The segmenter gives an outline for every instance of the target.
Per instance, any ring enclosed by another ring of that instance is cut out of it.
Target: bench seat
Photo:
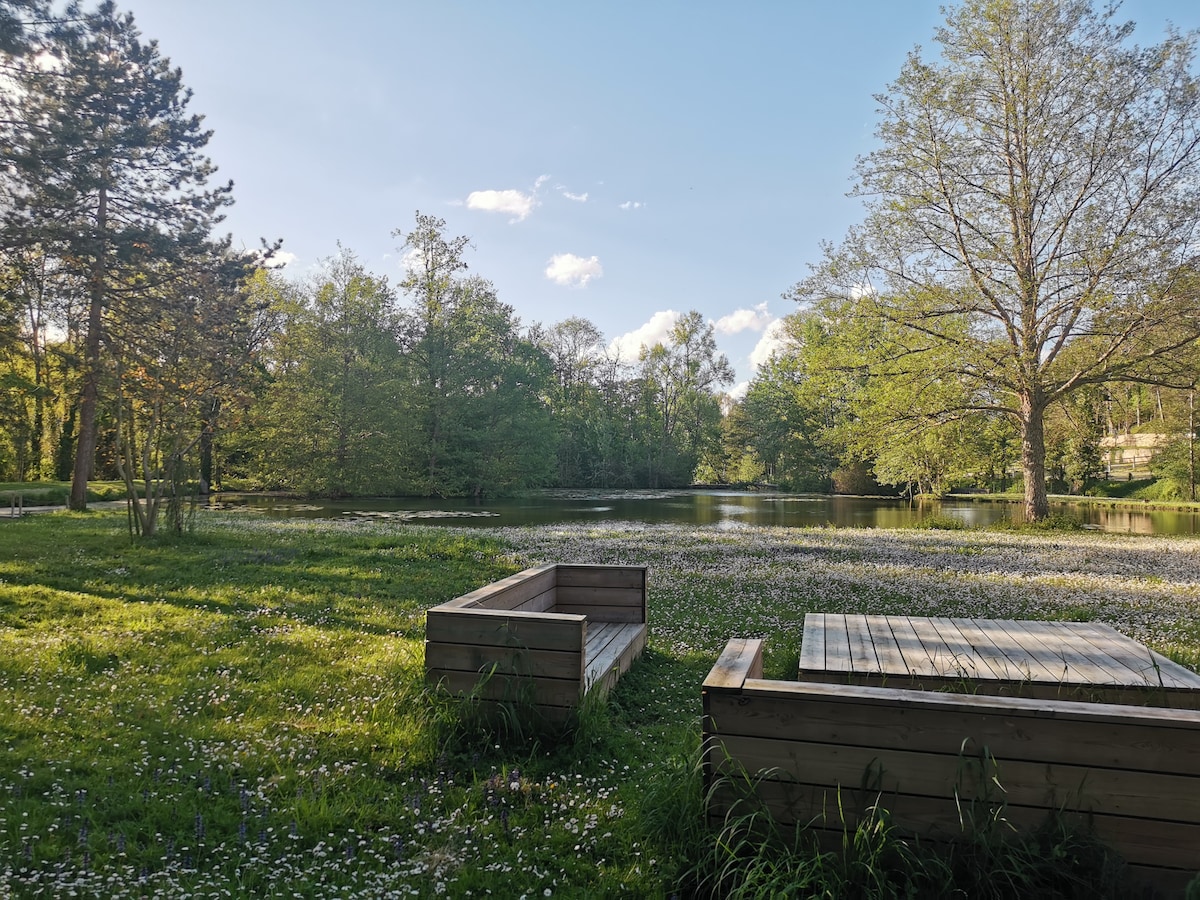
[[[473,693],[486,701],[531,703],[550,719],[564,719],[590,691],[608,692],[644,649],[646,638],[646,566],[584,566],[551,564],[528,569],[430,609],[427,613],[425,659],[427,680],[458,694]]]

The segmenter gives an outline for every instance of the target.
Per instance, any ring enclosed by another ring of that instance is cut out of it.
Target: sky
[[[525,325],[587,317],[632,361],[639,345],[663,339],[677,317],[693,309],[714,325],[717,342],[736,370],[736,395],[772,348],[773,323],[796,308],[784,295],[862,215],[861,201],[851,197],[855,159],[875,147],[876,102],[917,44],[933,55],[933,33],[945,17],[932,0],[848,0],[835,4],[802,0],[608,0],[587,3],[564,0],[341,0],[123,0],[145,38],[156,40],[193,92],[190,111],[204,115],[218,181],[233,179],[236,202],[222,226],[240,247],[282,237],[287,275],[307,279],[343,246],[370,271],[397,284],[404,276],[399,247],[417,212],[445,219],[447,236],[467,235],[469,272],[488,279]],[[1182,0],[1126,0],[1118,18],[1136,21],[1139,44],[1161,41],[1169,22],[1183,31],[1200,27],[1200,4]]]

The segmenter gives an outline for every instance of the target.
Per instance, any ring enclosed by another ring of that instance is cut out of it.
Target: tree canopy
[[[1047,515],[1044,416],[1049,405],[1088,385],[1126,379],[1168,383],[1176,373],[1172,354],[1200,336],[1194,269],[1200,212],[1200,87],[1191,73],[1195,38],[1172,33],[1160,44],[1142,48],[1131,43],[1132,25],[1114,22],[1114,9],[1095,10],[1086,0],[969,0],[951,11],[934,37],[941,53],[932,58],[915,49],[880,101],[879,147],[858,161],[856,193],[866,199],[866,217],[791,294],[831,318],[876,320],[877,343],[864,345],[868,370],[889,380],[905,404],[892,406],[892,419],[921,425],[977,410],[1007,414],[1019,427],[1027,518]]]

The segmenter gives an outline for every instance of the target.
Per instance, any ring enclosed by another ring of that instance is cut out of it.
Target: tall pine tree
[[[48,52],[13,64],[17,89],[10,92],[12,112],[2,150],[10,176],[2,223],[8,247],[40,247],[58,257],[85,285],[79,313],[83,322],[82,383],[78,406],[78,435],[70,501],[71,509],[83,509],[97,443],[97,422],[105,371],[112,357],[113,323],[137,321],[139,308],[163,301],[163,280],[188,267],[172,265],[212,254],[210,231],[231,199],[232,184],[209,188],[208,181],[216,170],[203,152],[211,133],[202,127],[202,117],[187,112],[191,93],[152,40],[144,44],[130,14],[119,14],[111,1],[86,14],[72,3],[61,19],[74,25],[58,30]]]

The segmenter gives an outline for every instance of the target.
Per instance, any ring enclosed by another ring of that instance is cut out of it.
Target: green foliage
[[[425,896],[478,894],[582,896],[704,896],[703,891],[781,891],[837,896],[1069,896],[1113,896],[1107,861],[1077,833],[1052,829],[1022,841],[967,845],[947,855],[898,831],[882,811],[830,853],[815,852],[806,837],[739,816],[717,830],[706,827],[699,757],[699,686],[723,640],[735,632],[767,635],[769,678],[795,673],[798,628],[806,611],[902,612],[933,604],[944,613],[1019,617],[1124,615],[1094,591],[1095,568],[1107,557],[1124,574],[1147,548],[1098,536],[989,538],[979,533],[751,529],[738,534],[690,529],[531,529],[499,538],[483,532],[380,524],[269,520],[212,513],[189,538],[130,543],[120,514],[34,516],[0,526],[0,844],[8,848],[0,891],[91,894],[277,896],[303,893],[371,897],[402,884]],[[536,560],[646,561],[654,572],[651,644],[604,704],[589,705],[565,732],[525,730],[526,721],[472,721],[471,705],[441,697],[425,684],[421,654],[424,610]],[[1186,590],[1142,579],[1135,599],[1170,626],[1159,647],[1195,665],[1195,635],[1179,631]],[[965,590],[978,567],[953,568],[963,550],[1021,564],[994,593]],[[1087,556],[1085,578],[1039,589],[1029,570],[1060,573]]]

